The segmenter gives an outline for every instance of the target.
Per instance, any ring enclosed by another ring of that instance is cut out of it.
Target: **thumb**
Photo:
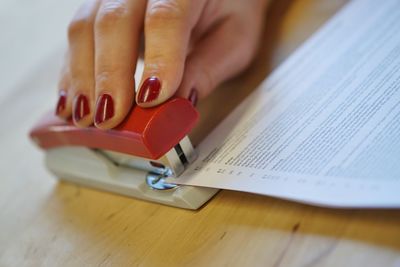
[[[177,93],[178,96],[190,99],[194,91],[197,91],[198,97],[203,98],[209,94],[220,83],[232,77],[240,72],[249,65],[256,51],[261,28],[261,23],[256,23],[251,27],[243,27],[243,24],[236,20],[232,19],[223,22],[210,32],[205,39],[201,40],[194,48],[193,52],[187,60],[183,80]]]

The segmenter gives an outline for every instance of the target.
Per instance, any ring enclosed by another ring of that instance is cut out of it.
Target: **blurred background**
[[[9,93],[23,81],[22,76],[32,74],[35,69],[41,66],[55,54],[58,55],[51,59],[57,59],[58,64],[63,55],[59,55],[60,46],[66,46],[66,28],[75,11],[84,0],[53,1],[51,0],[37,0],[33,1],[19,0],[0,0],[0,30],[1,34],[0,43],[0,99],[4,99],[5,95]]]

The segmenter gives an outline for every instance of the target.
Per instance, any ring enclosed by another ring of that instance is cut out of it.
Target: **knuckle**
[[[96,74],[95,81],[96,87],[104,86],[104,84],[108,84],[107,83],[110,79],[110,75],[111,77],[113,72],[112,70],[102,70]]]
[[[115,65],[109,64],[102,64],[99,68],[95,75],[95,82],[96,88],[111,87],[114,82],[118,81],[123,80],[123,76],[121,76],[125,73],[121,72],[122,68],[123,70],[122,66]]]
[[[178,1],[174,0],[155,0],[150,2],[147,10],[146,23],[158,22],[168,20],[180,20],[185,16],[187,8],[183,4]]]
[[[153,68],[158,68],[161,63],[166,61],[167,55],[160,49],[156,49],[158,50],[153,50],[146,53],[145,56],[145,66],[148,68],[155,69]]]
[[[109,1],[100,7],[100,9],[96,17],[96,28],[102,29],[106,29],[114,26],[117,22],[125,19],[128,15],[128,10],[125,1],[121,0],[115,0],[113,1]]]
[[[93,25],[92,21],[87,17],[83,17],[79,18],[76,18],[71,21],[68,27],[68,36],[71,40],[72,39],[76,36],[81,34],[87,31],[87,30],[91,30],[91,29]]]

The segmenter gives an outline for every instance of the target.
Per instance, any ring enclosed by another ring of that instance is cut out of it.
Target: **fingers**
[[[89,126],[94,122],[97,127],[106,129],[115,127],[121,122],[130,110],[135,97],[134,84],[134,76],[143,25],[145,43],[144,70],[135,102],[144,107],[158,105],[174,95],[186,97],[195,102],[197,98],[206,96],[218,84],[242,70],[250,61],[255,50],[261,23],[247,19],[252,16],[231,16],[231,8],[222,8],[220,2],[214,1],[214,6],[210,5],[205,6],[206,0],[189,1],[181,0],[89,0],[79,11],[70,25],[68,33],[69,41],[68,63],[63,72],[59,87],[59,99],[56,110],[57,115],[66,118],[72,115],[75,124],[82,127]],[[206,32],[205,38],[197,40],[196,35],[190,36],[192,32],[198,32],[200,37]],[[207,20],[198,22],[203,12],[208,13]],[[209,26],[214,24],[218,20],[219,24],[210,31]],[[219,7],[222,13],[215,12]],[[191,38],[197,42],[189,43]]]
[[[261,23],[255,23],[254,26],[243,23],[239,20],[233,19],[227,19],[218,25],[202,40],[196,46],[193,52],[187,60],[184,77],[177,93],[177,95],[188,99],[195,102],[197,97],[202,98],[206,96],[220,83],[233,76],[244,69],[251,61],[257,47],[260,28]]]
[[[129,111],[134,100],[134,76],[138,54],[140,34],[143,27],[143,23],[146,6],[146,0],[103,0],[99,8],[95,24],[95,80],[96,89],[95,93],[97,101],[94,121],[96,126],[103,129],[115,127],[122,121]]]
[[[72,97],[72,115],[74,122],[77,126],[84,127],[92,124],[94,111],[94,54],[94,45],[93,24],[98,9],[99,1],[92,0],[85,3],[80,9],[70,24],[68,31],[69,47],[69,63],[70,85],[67,94],[68,98]]]
[[[91,125],[94,121],[97,127],[106,129],[114,127],[122,121],[130,109],[134,99],[134,74],[136,65],[140,33],[142,29],[146,4],[146,0],[90,0],[78,12],[69,27],[68,33],[69,41],[69,64],[63,73],[60,81],[59,100],[57,105],[56,112],[60,117],[66,118],[72,114],[74,122],[77,126],[85,127]]]
[[[181,82],[182,77],[189,44],[190,33],[195,24],[198,20],[204,6],[205,0],[188,1],[186,0],[149,0],[147,7],[145,19],[145,53],[144,58],[145,62],[143,75],[138,92],[136,96],[136,101],[140,106],[147,107],[158,105],[174,95]]]

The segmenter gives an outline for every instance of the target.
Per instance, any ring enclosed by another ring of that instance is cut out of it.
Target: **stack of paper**
[[[311,38],[269,77],[261,84],[259,88],[219,125],[198,147],[199,159],[180,177],[169,180],[176,183],[244,191],[321,205],[344,207],[400,207],[400,2],[396,0],[359,0],[350,3]]]

